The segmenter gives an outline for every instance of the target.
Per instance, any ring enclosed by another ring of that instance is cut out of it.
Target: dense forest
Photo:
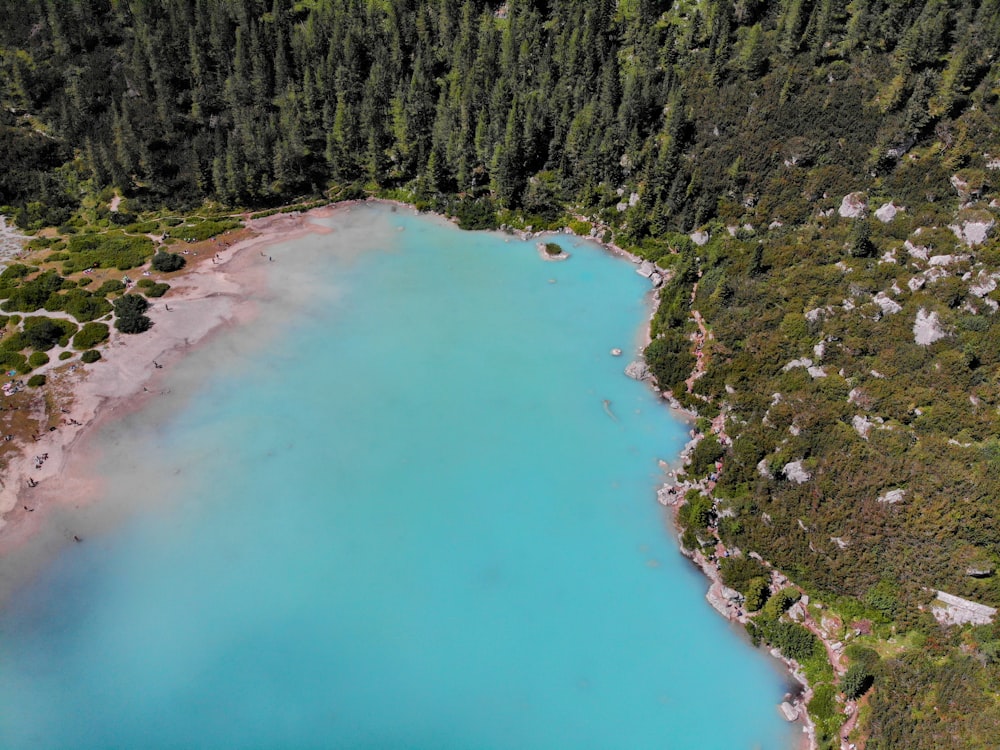
[[[0,0],[0,211],[31,231],[108,217],[94,197],[111,187],[124,196],[131,221],[160,209],[189,210],[206,204],[259,209],[319,198],[384,195],[457,215],[465,227],[512,225],[592,231],[654,262],[667,272],[647,359],[659,385],[707,420],[722,414],[731,445],[706,438],[692,472],[725,462],[709,506],[689,526],[712,526],[726,544],[760,554],[833,612],[846,632],[871,634],[862,657],[875,687],[862,702],[856,738],[871,748],[995,747],[1000,733],[1000,625],[941,627],[929,611],[936,589],[1000,607],[1000,295],[1000,244],[993,236],[1000,176],[1000,0],[676,0],[514,1],[502,4],[474,0]],[[705,374],[688,387],[694,307],[712,332],[704,344]],[[764,640],[780,638],[780,610]],[[837,744],[835,729],[820,736],[824,745]]]

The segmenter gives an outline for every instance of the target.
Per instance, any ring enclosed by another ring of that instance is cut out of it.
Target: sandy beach
[[[88,367],[55,361],[35,372],[46,373],[58,412],[59,424],[27,441],[5,467],[0,485],[0,557],[21,545],[42,527],[48,510],[59,504],[82,504],[101,492],[101,480],[88,469],[87,439],[100,424],[135,410],[159,393],[158,376],[187,351],[202,344],[223,327],[248,324],[255,315],[254,297],[263,289],[271,262],[262,248],[309,234],[330,233],[330,228],[311,221],[349,209],[349,203],[298,214],[281,214],[245,222],[245,228],[192,246],[185,256],[188,266],[168,279],[172,286],[170,293],[152,303],[147,314],[153,322],[151,330],[139,335],[125,335],[112,328],[109,341],[101,346],[102,360]]]

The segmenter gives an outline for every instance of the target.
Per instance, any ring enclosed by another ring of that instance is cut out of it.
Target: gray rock
[[[805,469],[801,460],[787,463],[782,469],[782,474],[790,481],[801,484],[811,479],[811,474]]]
[[[629,377],[641,381],[646,381],[652,379],[652,374],[648,366],[644,361],[638,360],[632,362],[626,367],[624,372]]]
[[[983,244],[991,235],[995,226],[995,221],[992,217],[988,218],[984,217],[965,221],[955,225],[949,225],[949,229],[964,243],[970,247],[974,247]]]
[[[867,208],[866,198],[863,192],[855,192],[844,196],[841,205],[838,210],[839,215],[844,218],[858,218],[864,215]]]
[[[710,237],[709,233],[706,231],[696,231],[689,236],[692,242],[698,246],[704,246],[709,241]]]
[[[892,299],[887,296],[884,292],[880,292],[874,296],[873,300],[880,308],[883,314],[888,315],[897,313],[902,310],[902,306]]]
[[[888,223],[892,221],[898,213],[904,209],[897,207],[891,202],[883,204],[875,213],[876,218],[883,223]]]
[[[906,490],[897,488],[897,489],[887,491],[878,496],[876,499],[878,503],[893,504],[902,502],[905,497]]]
[[[927,346],[947,336],[939,320],[937,313],[933,311],[929,313],[923,308],[920,308],[917,313],[913,328],[915,343],[922,346]]]

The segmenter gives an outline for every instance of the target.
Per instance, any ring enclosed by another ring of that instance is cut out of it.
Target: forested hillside
[[[865,647],[850,657],[875,679],[853,738],[872,748],[995,747],[1000,736],[1000,626],[940,626],[929,610],[937,589],[1000,607],[1000,293],[1000,244],[993,234],[1000,188],[1000,0],[677,0],[517,1],[501,4],[473,0],[0,0],[0,210],[29,230],[108,218],[96,195],[115,187],[131,214],[204,205],[263,208],[325,196],[385,195],[458,215],[464,226],[512,225],[593,230],[669,270],[647,357],[660,386],[708,420],[722,413],[731,446],[706,439],[691,472],[725,463],[705,514],[688,514],[687,544],[699,546],[709,528],[731,546],[760,553],[826,607],[832,622]],[[703,315],[711,335],[703,344],[704,376],[685,386],[692,365],[692,307]],[[824,744],[836,744],[836,722],[822,719],[840,708],[832,693],[814,707]]]

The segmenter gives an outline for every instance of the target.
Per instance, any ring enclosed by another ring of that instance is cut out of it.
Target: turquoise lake
[[[649,283],[628,263],[585,241],[559,236],[571,259],[545,263],[532,243],[489,233],[467,233],[404,209],[365,204],[321,221],[336,231],[272,246],[268,285],[253,323],[224,331],[171,367],[148,406],[101,429],[99,470],[109,481],[106,499],[52,516],[53,526],[81,531],[85,543],[64,545],[0,608],[0,748],[311,748],[473,750],[790,748],[799,735],[775,710],[788,685],[772,659],[754,650],[703,599],[707,583],[679,553],[654,492],[664,478],[657,460],[674,460],[688,434],[650,390],[622,374],[649,314]]]

